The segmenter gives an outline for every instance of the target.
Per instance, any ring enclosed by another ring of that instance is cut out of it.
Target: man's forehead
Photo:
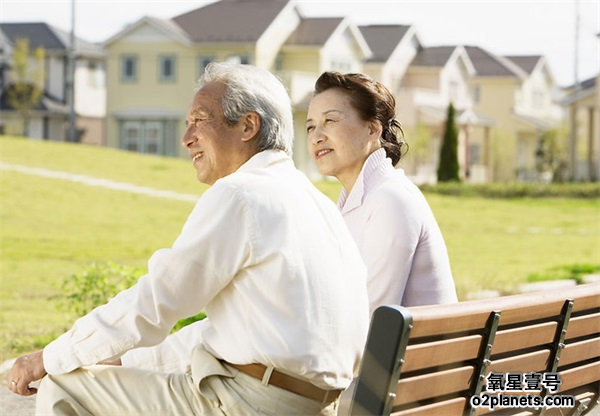
[[[225,89],[224,83],[216,82],[212,82],[203,86],[195,93],[190,110],[191,113],[201,113],[214,112],[215,108],[220,106]]]

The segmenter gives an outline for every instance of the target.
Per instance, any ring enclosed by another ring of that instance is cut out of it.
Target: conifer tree
[[[440,157],[437,175],[438,182],[460,181],[459,173],[458,152],[458,133],[454,118],[455,112],[453,105],[450,103],[447,113],[447,117],[444,135],[440,153]]]

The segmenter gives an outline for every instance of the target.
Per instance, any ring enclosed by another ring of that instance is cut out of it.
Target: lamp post
[[[68,53],[68,92],[69,114],[68,141],[71,142],[76,142],[76,126],[75,103],[75,0],[71,0],[71,20],[70,43]]]

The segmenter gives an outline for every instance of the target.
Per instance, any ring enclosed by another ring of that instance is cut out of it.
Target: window
[[[136,81],[138,76],[138,60],[137,56],[131,55],[121,56],[121,80],[127,82]]]
[[[122,125],[121,136],[121,148],[131,151],[142,153],[157,154],[163,155],[165,151],[164,147],[164,121],[154,121],[132,120],[130,121],[124,121]]]
[[[232,55],[227,58],[227,62],[235,64],[250,64],[250,60],[248,56],[246,55]]]
[[[198,76],[201,76],[205,69],[211,62],[215,61],[215,57],[213,56],[200,56],[198,59]]]
[[[480,144],[476,143],[471,143],[473,144],[469,144],[469,165],[479,165],[482,163],[481,156],[481,148]]]
[[[105,87],[105,78],[104,69],[102,64],[98,62],[90,62],[88,65],[88,72],[89,86],[99,88]]]
[[[122,147],[127,150],[137,152],[139,148],[140,143],[141,131],[141,122],[126,122],[123,124],[122,137]]]
[[[175,81],[175,63],[176,59],[175,56],[159,56],[159,81]]]
[[[474,85],[472,88],[472,98],[474,103],[480,103],[481,101],[481,90],[479,85]]]
[[[539,89],[537,89],[533,91],[533,99],[532,103],[534,108],[539,109],[545,108],[544,107],[544,100],[545,96],[543,91]]]

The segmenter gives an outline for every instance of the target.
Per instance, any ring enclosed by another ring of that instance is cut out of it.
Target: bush
[[[63,282],[62,289],[66,296],[59,303],[59,308],[73,314],[78,318],[87,314],[95,308],[104,304],[121,291],[133,286],[146,271],[140,268],[128,267],[109,262],[110,263],[93,263],[84,269],[81,273],[72,275]],[[197,315],[179,320],[172,330],[176,331],[194,322],[205,318],[206,314],[202,312]]]
[[[583,276],[600,272],[600,265],[578,264],[574,264],[572,265],[565,265],[552,268],[541,273],[535,273],[528,275],[527,280],[529,282],[535,282],[555,280],[563,280],[570,279],[575,280],[579,284],[583,284]]]
[[[505,183],[469,184],[454,182],[440,183],[433,185],[421,185],[420,188],[423,192],[455,196],[474,197],[501,198],[507,199],[512,198],[563,198],[596,199],[600,198],[600,183],[552,183],[548,184],[536,183],[525,183],[515,182]]]

